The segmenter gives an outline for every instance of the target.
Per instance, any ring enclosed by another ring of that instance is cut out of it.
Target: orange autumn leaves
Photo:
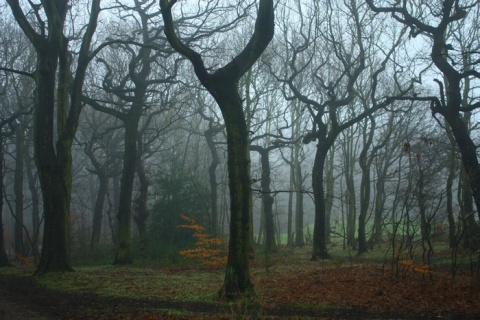
[[[186,258],[195,259],[203,265],[210,266],[221,266],[226,263],[227,257],[224,244],[222,240],[206,233],[204,227],[196,223],[195,219],[182,214],[181,217],[185,222],[185,224],[179,225],[178,228],[191,229],[194,233],[193,235],[195,239],[196,237],[195,248],[179,251],[180,255]]]

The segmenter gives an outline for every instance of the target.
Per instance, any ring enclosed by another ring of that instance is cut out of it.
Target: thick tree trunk
[[[470,192],[470,196],[473,196],[477,210],[477,215],[480,208],[480,164],[479,166],[476,150],[476,146],[469,136],[468,129],[462,119],[458,117],[445,116],[446,121],[448,122],[452,131],[452,134],[460,151],[464,173],[469,185]],[[480,229],[475,220],[475,216],[472,208],[463,212],[463,217],[466,228],[468,246],[474,249],[478,249],[480,246]]]
[[[215,97],[221,109],[227,132],[227,145],[231,219],[230,224],[230,233],[229,250],[224,284],[220,291],[220,296],[230,299],[235,299],[239,295],[250,296],[255,294],[250,278],[249,266],[250,238],[250,223],[252,207],[252,198],[250,186],[250,150],[247,127],[240,97],[235,86],[223,81],[218,81]]]
[[[125,122],[125,136],[124,157],[122,174],[120,188],[119,204],[117,217],[118,223],[117,246],[114,264],[124,265],[133,263],[132,241],[131,237],[132,213],[132,200],[134,176],[135,175],[137,154],[137,144],[138,124],[142,109],[140,104],[136,104],[131,107],[131,112]]]
[[[328,151],[328,147],[320,142],[317,146],[312,175],[312,182],[315,204],[315,217],[313,239],[313,251],[311,260],[315,260],[318,258],[327,259],[331,258],[326,246],[326,227],[328,222],[326,221],[325,206],[324,178],[324,166]]]
[[[258,4],[258,12],[253,34],[243,50],[225,66],[210,74],[207,70],[200,54],[190,48],[179,39],[176,33],[171,10],[176,1],[160,0],[160,5],[165,26],[165,33],[169,42],[175,50],[187,57],[193,65],[197,77],[217,102],[223,115],[227,131],[227,147],[231,213],[229,250],[224,283],[219,293],[222,298],[233,299],[255,295],[249,272],[249,253],[252,243],[253,233],[251,229],[252,209],[252,198],[250,186],[250,172],[249,135],[241,99],[238,92],[238,84],[241,77],[249,70],[262,54],[273,37],[274,31],[274,6],[272,0],[260,0]]]
[[[71,152],[68,139],[62,143],[58,142],[54,150],[54,109],[56,98],[55,92],[56,82],[57,48],[51,47],[37,50],[37,74],[35,96],[36,100],[35,105],[37,106],[34,121],[34,138],[35,160],[42,190],[45,220],[42,250],[39,264],[35,274],[41,274],[53,271],[71,271],[72,269],[69,263],[69,256],[68,233],[70,206],[71,182]]]
[[[68,50],[68,40],[63,33],[65,26],[65,21],[69,7],[65,1],[46,2],[42,7],[43,12],[38,17],[48,24],[48,34],[35,32],[39,29],[31,25],[19,2],[15,0],[7,0],[17,22],[36,50],[35,86],[34,141],[35,161],[39,175],[40,184],[43,192],[45,224],[43,243],[43,248],[36,274],[40,274],[52,271],[67,271],[72,270],[69,264],[68,251],[68,230],[71,189],[71,177],[72,171],[71,147],[78,124],[78,120],[82,106],[80,99],[87,67],[90,60],[90,44],[96,28],[97,17],[100,12],[100,3],[96,0],[91,1],[89,22],[85,27],[85,31],[78,55],[76,72],[72,84],[70,71],[72,62]]]

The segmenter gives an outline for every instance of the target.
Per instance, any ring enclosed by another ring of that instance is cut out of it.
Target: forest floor
[[[0,319],[165,319],[338,319],[439,319],[480,319],[480,281],[477,270],[471,269],[468,263],[457,271],[454,280],[448,266],[431,269],[419,263],[405,260],[395,264],[363,258],[338,258],[330,260],[308,261],[308,253],[305,249],[285,250],[279,253],[257,258],[251,269],[252,279],[258,296],[255,300],[232,302],[219,302],[216,294],[222,283],[224,270],[188,265],[167,267],[153,266],[141,266],[119,267],[111,266],[77,267],[75,272],[32,277],[33,268],[21,266],[0,269]]]

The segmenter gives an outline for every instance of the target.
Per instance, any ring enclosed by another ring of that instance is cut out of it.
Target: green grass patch
[[[221,287],[222,279],[219,275],[208,271],[203,272],[198,270],[171,271],[167,269],[159,269],[143,267],[120,267],[108,266],[78,267],[75,272],[48,274],[35,279],[39,284],[50,289],[68,292],[85,293],[95,293],[102,297],[118,298],[157,299],[164,300],[198,302],[212,302],[216,300],[215,292]]]

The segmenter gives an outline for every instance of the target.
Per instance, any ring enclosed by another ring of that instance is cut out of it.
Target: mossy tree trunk
[[[37,167],[43,198],[45,222],[42,252],[36,274],[41,274],[54,271],[72,271],[69,261],[68,246],[68,232],[70,205],[72,173],[72,163],[71,148],[78,125],[79,116],[82,106],[80,99],[87,67],[93,56],[90,52],[90,44],[97,25],[97,19],[100,12],[100,0],[93,0],[91,4],[89,21],[85,29],[77,59],[77,66],[72,83],[70,71],[71,63],[68,50],[68,40],[64,33],[66,16],[69,9],[68,3],[64,1],[53,1],[43,2],[41,7],[34,7],[36,19],[47,19],[35,22],[42,26],[48,25],[48,30],[43,29],[39,32],[28,20],[18,0],[7,0],[15,19],[35,49],[37,61],[34,77],[36,86],[34,92],[35,99],[34,104],[35,109],[33,133],[34,137],[34,156]]]
[[[230,197],[230,210],[231,216],[229,249],[224,283],[219,293],[220,297],[228,299],[234,299],[254,295],[254,290],[250,279],[249,264],[250,237],[251,233],[250,227],[252,212],[252,196],[250,186],[250,163],[248,130],[238,86],[240,78],[254,65],[273,37],[274,27],[274,13],[273,0],[260,0],[258,6],[258,12],[253,35],[243,50],[226,65],[218,69],[212,74],[208,72],[200,55],[189,47],[178,38],[175,29],[171,10],[177,0],[159,0],[165,25],[165,33],[169,42],[175,50],[190,60],[194,67],[195,72],[202,85],[206,88],[216,101],[220,108],[224,119],[227,133],[227,164],[229,177]]]

